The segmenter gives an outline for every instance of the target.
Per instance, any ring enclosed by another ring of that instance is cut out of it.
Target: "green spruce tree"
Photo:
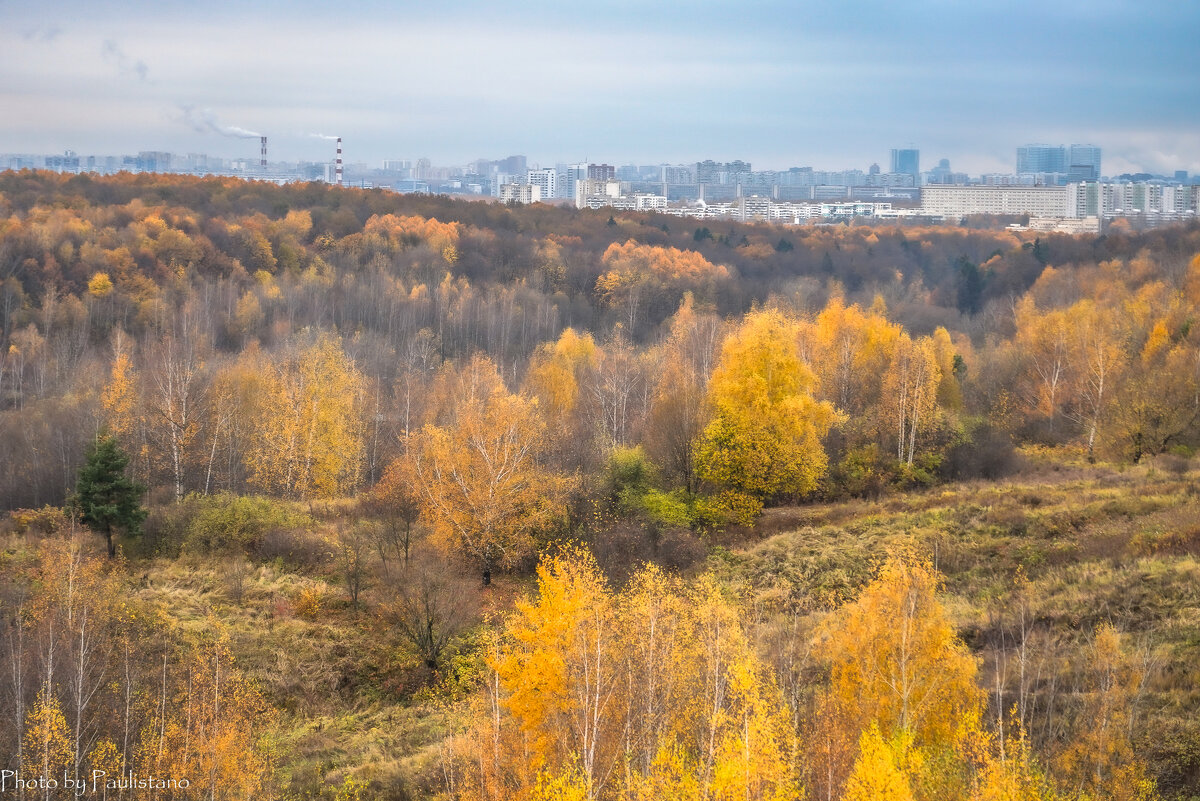
[[[109,558],[115,556],[114,530],[121,530],[130,535],[138,534],[146,513],[138,500],[144,489],[127,477],[125,472],[129,459],[122,451],[114,438],[102,433],[88,448],[84,464],[79,471],[73,502],[82,522],[105,535]]]

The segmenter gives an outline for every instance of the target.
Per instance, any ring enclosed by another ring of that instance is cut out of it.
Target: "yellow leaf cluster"
[[[88,293],[94,297],[103,297],[111,293],[114,287],[113,283],[109,275],[105,272],[96,272],[91,278],[88,283]]]
[[[912,801],[913,797],[909,779],[899,764],[893,746],[884,740],[875,724],[861,736],[858,759],[848,780],[842,797],[843,801]]]
[[[247,439],[246,458],[252,482],[264,490],[298,498],[329,497],[345,494],[357,486],[361,475],[361,464],[365,446],[360,412],[365,379],[334,338],[324,335],[311,345],[276,361],[269,361],[256,351],[245,351],[239,371],[243,382],[254,386],[246,395],[253,408],[250,414],[252,431]]]
[[[425,218],[417,216],[387,214],[373,216],[364,224],[363,235],[379,235],[396,244],[419,241],[427,243],[434,252],[442,254],[446,261],[452,262],[457,259],[457,248],[462,226],[456,222],[443,223],[433,218]]]
[[[597,347],[590,333],[580,335],[573,328],[567,327],[556,342],[542,344],[533,356],[526,378],[526,386],[541,403],[542,407],[551,418],[559,418],[573,410],[578,399],[580,389],[579,382],[581,371],[596,364]]]
[[[489,661],[496,677],[491,705],[483,709],[468,748],[486,757],[464,755],[466,766],[498,759],[503,767],[475,775],[476,790],[513,798],[668,799],[791,799],[800,791],[795,774],[795,738],[778,691],[754,653],[737,608],[725,598],[715,581],[706,578],[690,589],[651,566],[644,569],[619,593],[610,588],[589,554],[570,550],[539,565],[539,596],[519,603]]]
[[[109,431],[128,449],[133,443],[133,435],[137,422],[137,398],[136,376],[128,350],[120,347],[114,359],[109,380],[101,394],[101,404]]]
[[[143,734],[139,751],[134,762],[139,774],[187,778],[193,791],[198,791],[211,798],[251,798],[259,795],[272,768],[271,758],[258,741],[272,718],[260,693],[233,668],[227,638],[214,621],[215,640],[186,652],[182,666],[187,676],[177,696],[154,713]]]
[[[862,732],[874,723],[887,738],[903,731],[910,733],[916,747],[954,745],[979,726],[983,696],[976,684],[977,662],[954,632],[944,607],[937,598],[938,580],[931,566],[921,561],[894,557],[882,566],[878,576],[855,600],[838,611],[827,625],[821,648],[831,665],[831,694],[854,728]]]
[[[63,775],[65,768],[72,762],[71,732],[57,700],[43,688],[39,693],[34,707],[30,710],[25,719],[24,747],[22,771],[28,776],[56,779]]]
[[[717,366],[710,380],[708,394],[713,417],[698,442],[696,454],[697,471],[701,477],[758,503],[780,494],[801,494],[812,491],[828,465],[821,438],[841,418],[830,403],[815,401],[816,377],[802,359],[797,344],[798,324],[777,310],[761,310],[747,315],[741,326],[725,340]]]

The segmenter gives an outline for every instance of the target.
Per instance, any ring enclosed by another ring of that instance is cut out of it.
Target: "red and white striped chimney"
[[[335,175],[335,182],[338,187],[342,186],[343,180],[342,138],[337,136],[337,149]]]
[[[267,167],[267,137],[263,135],[260,139],[261,150],[260,167],[264,169]]]

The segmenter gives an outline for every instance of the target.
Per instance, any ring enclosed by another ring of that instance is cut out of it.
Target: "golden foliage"
[[[57,781],[65,774],[72,761],[71,732],[57,700],[44,687],[39,693],[34,707],[30,710],[25,719],[24,746],[22,771],[29,777],[43,777]]]
[[[613,243],[605,251],[601,260],[606,270],[597,280],[596,291],[611,306],[624,308],[629,327],[634,329],[642,303],[666,297],[673,307],[687,288],[701,292],[710,297],[716,283],[727,280],[731,275],[725,265],[714,265],[698,252],[670,247],[643,245],[632,239],[623,244]]]
[[[872,411],[880,401],[882,390],[881,382],[894,353],[902,328],[886,319],[886,308],[880,298],[866,311],[856,304],[846,306],[841,295],[834,295],[813,322],[802,324],[799,331],[802,354],[818,375],[818,396],[833,403],[837,409],[850,415],[849,424],[869,431],[875,416]]]
[[[938,578],[929,564],[911,559],[891,558],[881,568],[878,576],[854,601],[838,610],[826,627],[821,649],[831,665],[831,691],[837,704],[857,730],[864,730],[875,723],[886,738],[905,730],[912,734],[914,746],[954,745],[979,726],[983,697],[976,684],[977,662],[953,630],[945,610],[937,598]]]
[[[458,222],[441,223],[437,219],[412,216],[387,214],[371,216],[363,227],[364,236],[374,235],[381,236],[394,245],[399,246],[407,243],[424,242],[435,252],[441,254],[449,264],[457,260],[457,246],[462,228]]]
[[[590,333],[581,335],[568,326],[556,342],[542,344],[533,355],[526,377],[526,387],[540,402],[547,415],[554,420],[561,419],[575,408],[580,392],[579,381],[581,372],[595,365],[597,357],[597,347]]]
[[[825,471],[828,461],[820,438],[841,418],[830,403],[813,400],[817,379],[799,355],[796,323],[774,309],[750,313],[722,345],[721,357],[709,383],[708,398],[713,417],[698,441],[696,453],[697,472],[702,478],[752,501],[746,511],[756,512],[755,506],[778,495],[797,495],[812,491]]]
[[[139,774],[187,778],[192,788],[213,799],[239,799],[256,797],[263,789],[272,769],[272,759],[260,740],[273,717],[260,693],[233,667],[227,637],[214,620],[212,641],[192,649],[184,655],[183,670],[186,676],[174,698],[157,710],[142,733],[141,745],[135,761]]]
[[[252,483],[264,490],[302,499],[333,497],[347,493],[359,485],[365,445],[361,415],[364,378],[335,338],[323,335],[311,345],[274,362],[253,351],[245,352],[238,369],[243,383],[253,387],[246,396],[253,406],[249,421],[252,428],[246,443],[246,458]]]
[[[1003,756],[990,755],[981,769],[977,788],[971,801],[1053,801],[1056,797],[1041,769],[1037,764],[1028,742],[1023,735],[1010,738],[1003,751]]]
[[[131,450],[134,444],[134,434],[138,418],[138,403],[137,378],[128,349],[122,336],[118,335],[116,339],[117,346],[111,369],[109,381],[101,392],[101,406],[103,410],[105,422],[111,432],[127,450]]]
[[[490,705],[483,708],[463,759],[486,768],[474,774],[470,795],[485,797],[679,799],[793,799],[800,790],[794,774],[794,737],[780,695],[755,655],[738,611],[708,578],[689,590],[651,566],[638,573],[623,592],[613,592],[587,553],[570,551],[540,563],[538,598],[521,602],[506,622],[503,638],[491,653],[495,684],[489,683]]]
[[[1145,677],[1144,668],[1126,650],[1123,636],[1111,624],[1105,623],[1098,627],[1091,642],[1084,674],[1085,703],[1079,714],[1079,724],[1057,761],[1061,778],[1071,787],[1094,796],[1115,801],[1138,801],[1155,796],[1154,785],[1135,753],[1132,740],[1134,705],[1139,686]]]
[[[113,283],[109,275],[105,272],[96,272],[91,278],[88,283],[88,293],[94,297],[103,297],[111,293],[113,289]]]
[[[540,457],[546,446],[545,427],[535,400],[508,392],[492,361],[478,355],[460,370],[446,368],[440,377],[441,416],[434,409],[435,421],[410,438],[404,464],[436,541],[477,561],[485,571],[493,567],[511,567],[533,550],[535,534],[552,526],[561,516],[570,480],[541,468]]]
[[[883,739],[876,723],[862,734],[859,749],[859,756],[849,777],[842,797],[843,801],[912,801],[913,797],[909,780],[899,762],[894,746]]]

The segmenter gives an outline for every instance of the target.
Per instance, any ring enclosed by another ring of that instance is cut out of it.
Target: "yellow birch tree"
[[[796,323],[779,311],[770,309],[749,313],[740,327],[725,340],[718,365],[709,383],[708,398],[713,417],[697,442],[696,459],[698,475],[724,490],[744,521],[754,519],[764,502],[778,495],[799,495],[812,491],[827,469],[827,457],[820,438],[841,418],[830,403],[813,399],[817,379],[799,355]]]

